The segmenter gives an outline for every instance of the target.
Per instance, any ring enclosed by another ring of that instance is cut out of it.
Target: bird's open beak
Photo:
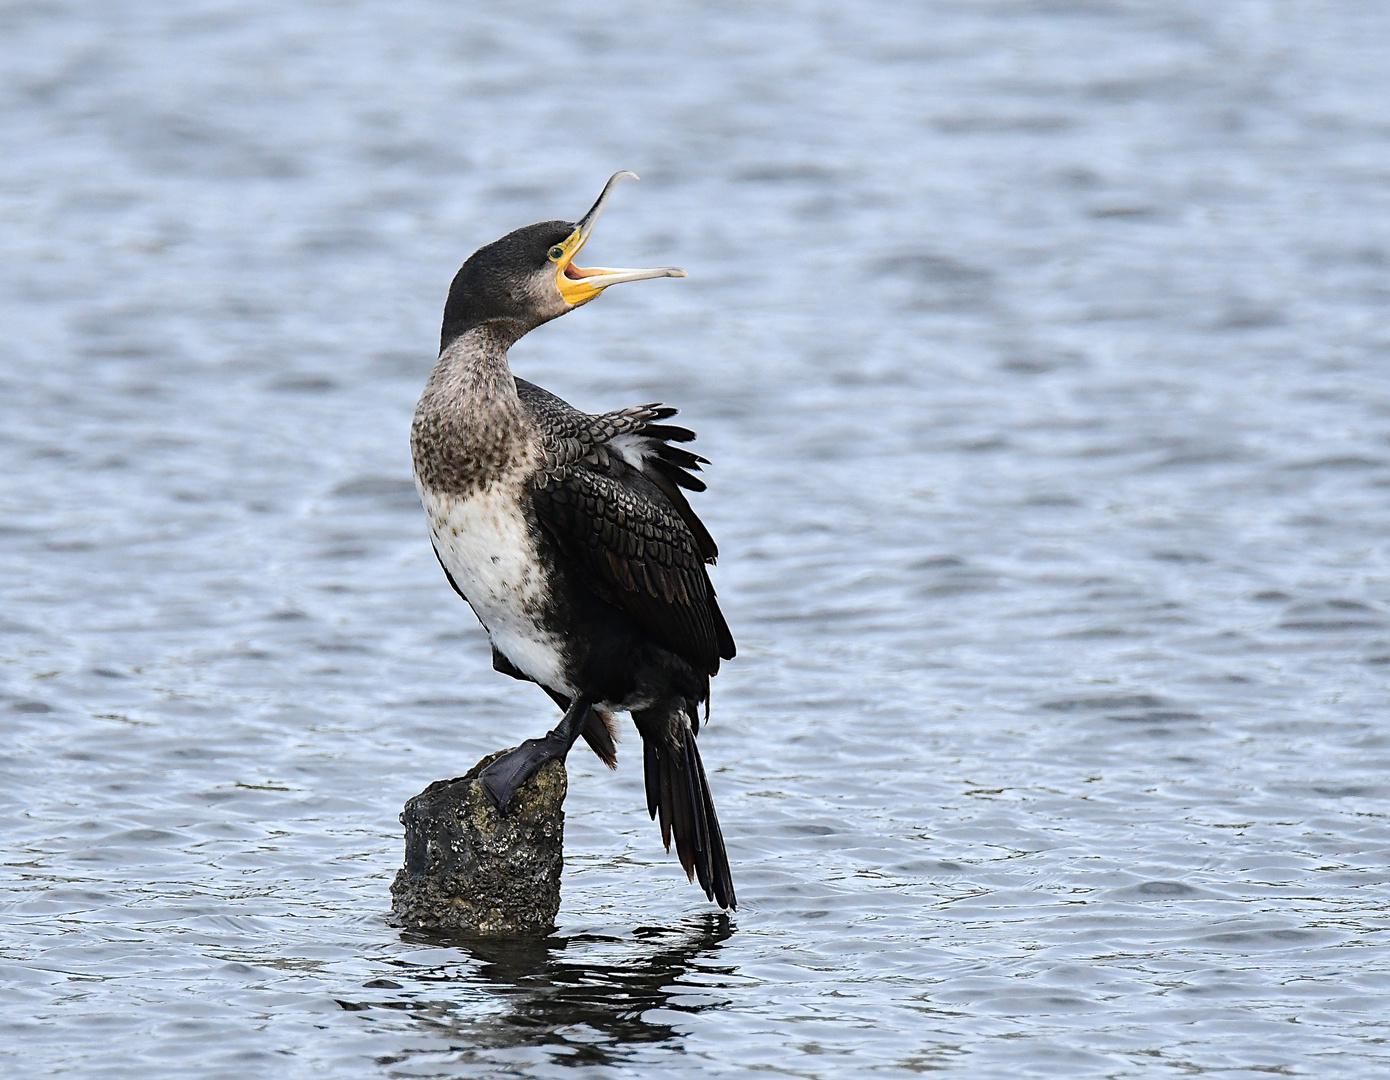
[[[614,174],[608,181],[596,202],[578,223],[572,233],[561,245],[564,253],[557,261],[557,285],[564,300],[571,305],[581,304],[597,296],[604,288],[617,283],[660,277],[685,277],[687,272],[677,267],[665,267],[645,269],[608,268],[602,267],[584,268],[574,265],[572,260],[587,240],[603,208],[618,180],[625,177],[637,178],[632,172],[623,171]]]

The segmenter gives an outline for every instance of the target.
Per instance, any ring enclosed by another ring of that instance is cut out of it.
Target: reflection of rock
[[[680,1028],[672,1026],[673,1013],[695,1014],[728,1006],[735,968],[718,963],[718,952],[734,930],[727,913],[704,911],[669,927],[640,927],[628,938],[591,935],[461,939],[435,933],[405,932],[406,943],[456,949],[474,962],[461,964],[455,959],[427,968],[395,963],[387,971],[390,981],[368,981],[364,997],[338,1002],[343,1009],[414,1018],[433,1039],[443,1038],[459,1061],[500,1075],[516,1069],[516,1049],[538,1049],[565,1066],[630,1064],[634,1048],[680,1038]],[[492,1000],[502,1009],[480,1008],[480,1000]],[[378,987],[389,987],[398,992],[383,995]]]
[[[444,930],[487,936],[542,933],[552,930],[559,903],[559,888],[563,859],[563,802],[568,788],[564,763],[550,761],[518,789],[509,803],[507,817],[501,817],[475,777],[500,754],[485,756],[462,778],[435,782],[407,802],[400,818],[406,830],[406,860],[391,887],[393,912],[401,924],[410,928]]]

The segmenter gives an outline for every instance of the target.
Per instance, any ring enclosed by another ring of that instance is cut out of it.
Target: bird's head
[[[686,276],[685,271],[674,266],[646,269],[578,267],[573,260],[588,238],[618,179],[636,176],[628,171],[612,175],[594,205],[578,222],[548,221],[522,227],[479,249],[463,264],[452,283],[445,309],[441,337],[441,350],[466,331],[485,323],[495,323],[514,338],[589,301],[613,284],[650,278]]]

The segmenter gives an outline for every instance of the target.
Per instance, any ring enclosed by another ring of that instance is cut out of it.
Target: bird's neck
[[[516,339],[509,326],[485,323],[460,334],[441,353],[418,404],[412,428],[412,448],[416,475],[427,488],[463,493],[485,487],[523,469],[530,456],[529,427],[507,360],[507,350]]]
[[[507,324],[488,322],[471,328],[457,337],[442,351],[430,378],[430,383],[440,382],[447,385],[456,401],[465,402],[469,408],[478,409],[515,402],[520,406],[508,360],[508,351],[519,335],[513,333],[514,328]]]

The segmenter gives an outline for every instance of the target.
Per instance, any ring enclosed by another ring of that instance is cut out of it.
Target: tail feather
[[[707,895],[713,891],[716,902],[731,909],[736,909],[736,900],[729,868],[727,854],[709,789],[707,783],[702,785],[703,802],[707,820],[713,826],[709,833],[710,862],[716,873],[712,890],[707,889]]]
[[[693,803],[684,790],[688,778],[684,768],[677,755],[673,754],[666,759],[664,783],[668,785],[671,791],[674,814],[671,824],[673,836],[676,842],[678,858],[689,880],[694,880],[696,861],[699,855]]]
[[[649,814],[659,820],[664,844],[669,852],[673,836],[680,863],[691,881],[697,879],[706,896],[723,908],[736,909],[736,899],[723,838],[693,731],[679,713],[656,731],[649,731],[640,723],[644,744],[644,773]]]
[[[613,714],[597,706],[592,706],[586,718],[581,733],[587,744],[609,769],[617,769],[617,757],[616,748],[617,730]]]
[[[658,812],[664,848],[669,852],[671,843],[672,828],[675,815],[673,800],[673,786],[669,782],[669,777],[658,757],[657,766],[659,793],[658,798]],[[654,756],[657,751],[653,750]]]
[[[684,740],[684,777],[694,830],[695,851],[702,853],[710,851],[708,827],[703,796],[704,782],[695,780],[697,775],[703,777],[703,769],[694,756],[695,741],[693,737],[689,737]],[[705,873],[700,873],[701,885],[708,893],[709,885]],[[698,864],[702,871],[709,869],[705,865],[705,859]]]
[[[654,821],[657,817],[661,801],[660,763],[654,746],[651,741],[644,738],[644,779],[649,815]],[[669,852],[669,837],[663,828],[665,846]],[[667,819],[667,815],[663,814],[663,824]]]

